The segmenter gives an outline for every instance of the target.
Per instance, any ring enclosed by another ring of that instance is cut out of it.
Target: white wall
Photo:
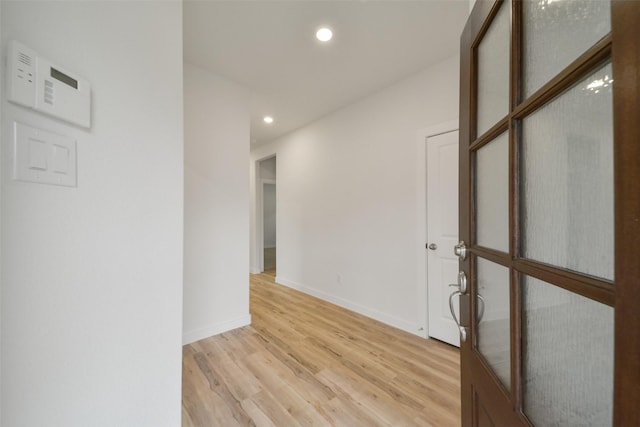
[[[3,99],[2,154],[2,420],[2,426],[95,426],[176,426],[180,425],[182,282],[183,121],[182,116],[182,21],[181,2],[1,2],[3,56],[9,39],[16,39],[92,82],[92,129],[80,129],[17,107]],[[10,123],[16,120],[77,139],[78,188],[68,188],[12,181],[10,175],[12,149]]]
[[[3,96],[3,92],[4,84],[0,83],[0,189],[2,180],[3,172],[2,164],[4,163],[4,156],[2,152],[1,145],[4,126],[3,121],[3,109],[1,105],[4,99]],[[2,303],[2,283],[1,281],[3,276],[2,271],[2,234],[2,197],[0,197],[0,331],[2,331],[2,309],[1,311]],[[2,380],[2,341],[0,337],[0,426],[2,423],[2,386],[1,388]],[[2,8],[0,4],[0,51],[2,48],[2,27]]]
[[[276,232],[277,228],[276,221],[276,184],[269,184],[265,183],[263,187],[263,200],[264,248],[276,248]]]
[[[421,197],[417,191],[419,180],[425,179],[418,155],[416,132],[423,128],[455,119],[458,114],[458,54],[447,60],[271,143],[253,149],[251,162],[253,191],[255,192],[255,165],[257,160],[276,153],[278,161],[278,281],[342,305],[414,333],[425,326],[426,317],[420,312],[418,296],[425,292],[418,266],[424,259],[424,241],[420,241],[418,212],[423,212]],[[252,250],[253,262],[258,257],[257,251]],[[251,247],[255,249],[255,231]]]
[[[4,126],[3,121],[3,115],[1,103],[4,101],[3,92],[4,84],[0,83],[0,188],[1,186],[3,171],[2,165],[4,162],[4,156],[2,152],[1,144]],[[0,426],[2,423],[2,386],[1,388],[2,380],[2,341],[0,337]],[[0,197],[0,280],[2,279],[2,243],[2,197]],[[2,331],[2,309],[1,311],[2,303],[2,282],[0,281],[0,331]],[[2,8],[0,4],[0,49],[2,49]]]
[[[184,308],[183,343],[188,343],[250,323],[249,306],[249,278],[247,268],[249,260],[249,172],[247,166],[249,155],[249,109],[250,95],[245,88],[190,64],[184,64],[185,170],[184,277]]]
[[[277,162],[276,157],[271,157],[271,158],[264,160],[260,162],[260,176],[262,179],[277,180]]]

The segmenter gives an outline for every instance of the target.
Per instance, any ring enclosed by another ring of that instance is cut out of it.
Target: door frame
[[[273,184],[276,184],[277,180],[263,179],[261,175],[261,162],[273,158],[277,158],[277,154],[273,153],[260,158],[253,162],[254,172],[254,188],[255,192],[254,197],[254,215],[253,222],[255,233],[255,242],[253,250],[254,261],[251,267],[251,273],[256,274],[261,274],[264,270],[264,246],[263,203],[263,181],[272,181]]]
[[[614,317],[613,426],[631,426],[640,425],[640,411],[637,404],[640,399],[640,311],[640,264],[636,250],[640,244],[640,194],[638,187],[640,172],[637,166],[640,161],[640,123],[637,119],[640,113],[640,51],[637,47],[637,29],[640,24],[640,2],[619,0],[612,0],[611,5],[612,30],[610,36],[612,64],[615,78],[613,103],[614,117],[614,192],[615,280],[612,288]],[[469,165],[469,145],[471,127],[474,121],[471,115],[475,107],[473,73],[460,72],[460,164]],[[483,31],[487,17],[501,0],[491,1],[477,1],[461,37],[461,51],[460,62],[461,70],[471,70],[473,65],[472,47],[475,35]],[[470,169],[461,165],[459,173],[460,181],[460,239],[469,242],[471,237],[470,220]],[[469,363],[461,365],[462,397],[462,415],[463,425],[471,425],[473,391],[471,387],[472,368]],[[467,310],[460,314],[464,324],[469,325],[472,315]],[[471,351],[471,344],[461,346],[462,358]],[[459,263],[461,270],[469,271],[469,260],[473,257]],[[511,62],[513,72],[519,67],[519,57]],[[469,302],[460,300],[461,310],[470,306]],[[520,422],[520,414],[514,411],[513,415]],[[517,52],[512,48],[512,55]],[[512,91],[519,89],[512,86]]]
[[[428,305],[428,298],[427,251],[424,245],[428,242],[427,227],[427,152],[426,148],[427,139],[441,134],[459,130],[459,122],[458,118],[420,129],[416,133],[416,165],[417,171],[416,194],[417,205],[416,214],[416,227],[417,269],[416,273],[417,281],[417,286],[418,316],[419,322],[416,333],[423,338],[429,338]]]
[[[626,70],[615,75],[614,94],[614,171],[615,191],[614,195],[615,223],[615,284],[616,290],[614,334],[614,425],[625,426],[640,425],[640,411],[637,406],[640,401],[640,327],[640,265],[636,251],[629,248],[640,248],[640,190],[638,192],[640,152],[640,123],[638,119],[640,107],[640,51],[637,46],[637,29],[640,24],[640,3],[631,1],[613,1],[612,6],[612,22],[616,23],[612,29],[612,62],[614,70]],[[617,221],[619,215],[625,221]]]

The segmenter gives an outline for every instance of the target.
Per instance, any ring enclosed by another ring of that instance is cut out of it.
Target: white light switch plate
[[[13,180],[73,187],[77,186],[76,169],[76,141],[70,138],[32,127],[18,122],[14,122],[14,163]]]

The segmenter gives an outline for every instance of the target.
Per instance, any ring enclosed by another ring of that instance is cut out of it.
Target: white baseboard
[[[280,276],[276,276],[275,281],[277,283],[332,303],[344,308],[402,330],[409,333],[423,337],[423,331],[419,331],[419,325],[407,321],[372,308],[367,307],[349,300],[332,295],[303,285],[294,281],[284,278]]]
[[[218,323],[217,324],[201,328],[191,331],[183,333],[183,346],[200,340],[206,338],[222,333],[238,328],[246,326],[251,324],[251,315],[247,314],[246,316]]]
[[[255,267],[251,267],[250,270],[250,274],[260,274],[261,272],[259,268]]]

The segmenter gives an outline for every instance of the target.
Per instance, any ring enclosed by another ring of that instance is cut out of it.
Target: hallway
[[[272,426],[316,425],[347,426],[392,426],[405,425],[445,427],[459,425],[459,355],[457,349],[434,340],[425,340],[286,287],[275,284],[273,271],[251,276],[251,301],[252,325],[203,340],[183,347],[183,398],[182,402],[183,426]]]

